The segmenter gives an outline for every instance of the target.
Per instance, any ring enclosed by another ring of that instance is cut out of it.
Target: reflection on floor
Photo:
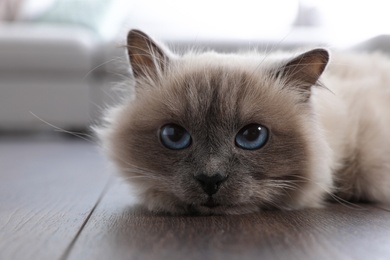
[[[0,136],[0,259],[203,259],[390,259],[390,214],[388,210],[372,205],[331,205],[327,208],[285,212],[272,211],[238,216],[173,216],[152,214],[135,205],[126,185],[121,181],[112,177],[112,172],[95,144],[76,138],[43,135],[37,136],[17,136]]]

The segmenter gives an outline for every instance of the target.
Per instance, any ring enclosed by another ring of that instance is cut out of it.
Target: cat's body
[[[106,124],[97,131],[108,154],[118,168],[138,192],[140,200],[151,210],[175,213],[236,214],[257,211],[264,208],[292,209],[321,206],[330,194],[346,199],[354,199],[390,203],[390,75],[390,60],[379,55],[334,55],[333,60],[322,75],[329,59],[328,52],[322,49],[316,49],[300,55],[264,53],[236,54],[194,53],[178,56],[172,54],[139,31],[130,31],[128,38],[128,50],[135,80],[131,87],[136,87],[135,96],[110,110],[106,117]]]
[[[325,137],[332,151],[332,175],[334,180],[335,192],[340,196],[347,199],[383,202],[390,203],[390,59],[381,53],[369,54],[346,54],[336,53],[333,57],[321,80],[334,94],[325,93],[317,88],[312,102],[319,115],[319,119],[325,132]]]

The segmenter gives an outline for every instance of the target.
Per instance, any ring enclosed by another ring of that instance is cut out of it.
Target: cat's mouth
[[[221,205],[216,202],[215,201],[212,197],[209,197],[207,201],[205,202],[207,203],[200,204],[203,206],[209,208],[214,208],[219,206]]]

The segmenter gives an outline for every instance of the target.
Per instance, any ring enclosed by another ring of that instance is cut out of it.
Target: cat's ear
[[[326,49],[318,48],[304,53],[296,57],[289,61],[278,70],[277,76],[284,80],[284,81],[288,87],[292,87],[298,91],[302,96],[305,101],[309,99],[311,92],[311,87],[318,83],[319,78],[325,69],[329,61],[329,53]]]
[[[138,30],[132,30],[128,33],[127,40],[127,49],[130,63],[132,68],[133,74],[135,78],[143,77],[150,78],[154,78],[162,73],[165,69],[169,61],[168,55],[164,51],[154,40],[144,33]]]

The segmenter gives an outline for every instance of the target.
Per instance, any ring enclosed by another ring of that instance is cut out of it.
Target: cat
[[[292,210],[297,209],[323,207],[329,198],[354,201],[359,200],[383,203],[390,203],[390,59],[380,54],[333,53],[331,62],[328,49],[322,48],[312,49],[299,54],[279,52],[267,53],[222,54],[211,51],[201,53],[192,51],[182,55],[174,54],[166,47],[139,30],[130,30],[127,39],[127,51],[134,79],[128,83],[129,95],[123,101],[106,112],[103,125],[95,129],[106,153],[138,195],[139,201],[151,211],[175,214],[243,214],[268,209]]]

